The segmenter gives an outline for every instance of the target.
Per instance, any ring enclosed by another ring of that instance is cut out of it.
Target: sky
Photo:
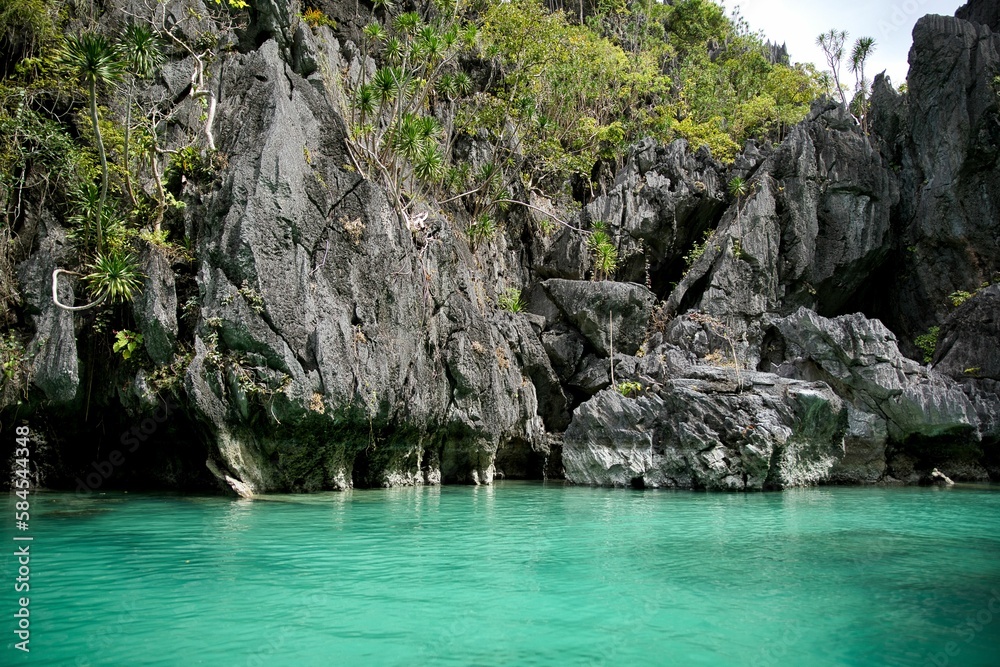
[[[966,0],[726,0],[724,5],[731,10],[737,6],[753,31],[762,30],[766,38],[774,42],[786,44],[792,62],[814,62],[820,70],[828,70],[822,51],[816,44],[816,36],[833,28],[848,31],[848,38],[845,44],[845,61],[856,38],[864,36],[874,37],[877,45],[865,68],[867,79],[884,70],[897,88],[905,80],[908,68],[907,57],[912,41],[911,34],[913,26],[919,18],[927,14],[952,15]],[[853,87],[853,77],[847,69],[845,64],[841,77]]]

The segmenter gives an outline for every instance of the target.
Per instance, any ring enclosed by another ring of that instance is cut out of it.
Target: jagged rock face
[[[142,290],[133,304],[134,315],[144,337],[143,342],[150,357],[156,364],[168,364],[172,361],[178,333],[177,308],[178,307],[174,274],[169,261],[163,252],[155,246],[150,246],[145,252],[141,262],[142,272],[145,277]]]
[[[178,321],[178,293],[187,298],[190,276],[176,279],[166,258],[151,248],[143,258],[144,292],[132,307],[150,359],[162,365],[182,360],[195,330],[176,433],[200,429],[214,477],[241,494],[449,482],[489,483],[498,470],[511,477],[561,473],[583,484],[749,490],[831,482],[920,481],[934,466],[961,480],[1000,476],[1000,374],[997,288],[986,289],[950,315],[944,297],[956,289],[973,290],[1000,268],[999,102],[991,84],[999,50],[994,5],[973,1],[959,19],[925,18],[915,28],[909,96],[897,94],[883,77],[876,80],[869,138],[845,110],[823,102],[776,147],[749,145],[729,168],[681,140],[662,147],[647,139],[634,146],[612,188],[585,206],[579,221],[542,234],[533,215],[552,203],[523,191],[534,212],[511,210],[504,234],[477,250],[431,201],[419,226],[394,211],[380,187],[359,177],[346,150],[340,72],[354,78],[375,66],[352,42],[339,43],[328,28],[305,29],[288,2],[260,0],[247,33],[211,67],[220,100],[215,130],[220,168],[215,182],[183,184],[185,233],[193,241],[200,312]],[[17,268],[35,333],[34,382],[51,406],[70,412],[80,407],[81,368],[75,338],[82,320],[50,304],[50,273],[67,259],[64,229],[44,215],[35,220],[37,250]],[[130,415],[158,408],[152,370],[144,369],[102,388],[103,401],[114,392]],[[592,271],[584,231],[603,221],[622,258],[613,281],[584,281]],[[933,372],[902,356],[913,335],[944,319]],[[191,62],[176,53],[148,98],[186,96]],[[178,114],[164,143],[184,141],[201,130],[200,107]],[[513,314],[494,308],[497,290],[521,285],[527,313]],[[486,141],[462,136],[455,149],[473,162],[490,159]],[[636,382],[644,389],[635,398],[622,396],[611,383]],[[726,191],[733,176],[746,180],[747,192],[737,197]],[[59,289],[62,301],[73,301],[69,276]],[[184,12],[201,2],[184,0],[167,11]],[[365,24],[364,7],[346,32]],[[184,465],[204,458],[186,451]],[[354,15],[354,4],[332,6]],[[709,228],[715,233],[695,252]]]
[[[949,306],[947,295],[956,290],[973,290],[983,282],[995,280],[1000,267],[1000,92],[993,81],[1000,63],[1000,35],[981,23],[940,16],[925,16],[914,25],[906,104],[885,86],[877,92],[873,101],[874,130],[885,142],[894,159],[901,192],[894,255],[885,272],[874,280],[882,286],[874,292],[872,313],[885,320],[902,338],[911,354],[910,339],[945,319]],[[987,1],[960,15],[995,15],[996,5]]]
[[[943,323],[939,332],[937,346],[933,363],[934,369],[957,380],[972,378],[989,379],[1000,381],[1000,283],[981,290],[955,310]]]
[[[959,8],[956,12],[956,17],[975,24],[985,24],[994,32],[1000,33],[1000,5],[993,0],[972,0]]]
[[[801,305],[832,315],[846,306],[890,248],[890,211],[898,196],[880,155],[854,121],[843,109],[832,104],[816,107],[805,122],[795,127],[777,150],[764,160],[747,182],[748,193],[729,207],[712,237],[667,300],[667,311],[676,313],[692,306],[719,319],[740,346],[740,355],[755,367],[763,334],[760,324],[765,313],[788,312]]]
[[[652,313],[655,297],[649,290],[640,285],[606,281],[594,282],[551,279],[541,283],[549,296],[563,314],[599,354],[606,357],[613,354],[614,349],[628,353],[636,351],[644,339],[647,323]]]
[[[19,266],[18,277],[26,302],[26,310],[32,321],[36,333],[28,347],[29,353],[35,354],[32,364],[32,382],[43,392],[47,400],[56,405],[67,405],[79,398],[80,372],[76,339],[75,319],[73,313],[59,308],[52,302],[52,274],[67,258],[69,250],[65,232],[48,213],[37,218],[38,250],[26,261]],[[61,304],[74,305],[74,278],[64,274],[59,280],[58,294]]]
[[[636,398],[626,398],[612,388],[601,392],[577,410],[564,438],[563,459],[567,480],[593,485],[741,490],[803,486],[824,480],[837,459],[842,456],[847,414],[840,399],[824,384],[792,381],[764,373],[727,371],[703,367],[692,378],[667,379]]]
[[[666,146],[658,146],[648,138],[633,147],[611,190],[585,206],[583,218],[588,223],[602,222],[608,225],[617,244],[622,265],[616,275],[618,279],[644,282],[647,262],[653,276],[668,276],[680,271],[680,257],[722,211],[725,203],[723,168],[706,150],[691,152],[686,140],[677,140]],[[658,294],[666,294],[667,281],[657,279],[652,286]]]
[[[965,392],[974,406],[980,421],[980,430],[987,457],[986,464],[994,477],[1000,470],[1000,285],[993,285],[980,291],[954,311],[941,326],[934,361],[934,369],[954,379]]]
[[[493,455],[506,442],[534,442],[542,431],[533,379],[542,386],[548,403],[542,411],[557,428],[568,420],[557,379],[528,322],[492,309],[467,245],[442,219],[430,218],[426,232],[411,233],[378,189],[344,168],[343,125],[320,79],[304,80],[286,68],[273,41],[256,51],[236,58],[224,68],[220,109],[220,150],[230,156],[225,183],[208,201],[198,234],[199,282],[204,293],[195,357],[187,373],[187,390],[218,447],[218,468],[240,492],[345,488],[353,483],[391,485],[440,480],[488,482],[493,474]],[[254,398],[245,381],[251,367],[256,378],[282,388],[264,402]]]
[[[875,417],[854,420],[854,452],[859,456],[884,446],[886,432],[898,455],[910,461],[900,477],[898,466],[896,477],[911,482],[919,480],[919,472],[941,463],[947,475],[967,479],[984,479],[987,475],[980,463],[982,458],[980,421],[976,408],[959,386],[942,374],[927,369],[901,355],[894,336],[881,322],[856,314],[827,319],[803,308],[790,316],[775,320],[774,325],[783,338],[786,361],[777,372],[786,377],[826,381],[839,395],[849,399],[855,409]]]

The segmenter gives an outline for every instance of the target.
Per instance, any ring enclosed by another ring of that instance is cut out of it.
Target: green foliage
[[[728,186],[729,195],[737,199],[738,199],[748,194],[749,190],[749,185],[745,180],[739,177],[735,177],[729,181]]]
[[[115,332],[116,339],[113,345],[113,351],[121,354],[124,360],[128,360],[139,346],[143,344],[143,334],[127,330],[119,330]]]
[[[467,234],[473,247],[478,247],[481,243],[490,241],[496,236],[498,229],[496,222],[493,217],[487,214],[481,214],[475,221],[470,224],[467,230]]]
[[[958,307],[964,304],[968,299],[972,298],[973,294],[967,291],[959,290],[951,293],[948,297],[954,307]]]
[[[689,252],[683,256],[686,267],[689,268],[702,256],[714,237],[714,230],[707,230],[704,234],[701,242],[695,242]]]
[[[594,280],[608,280],[618,267],[618,251],[607,231],[607,224],[601,221],[595,221],[592,225],[592,230],[587,239],[587,246],[591,253]]]
[[[91,33],[84,33],[80,35],[71,34],[66,36],[64,44],[57,54],[57,62],[68,69],[73,75],[79,78],[87,85],[108,83],[119,80],[125,71],[125,66],[117,46],[102,35]]]
[[[131,23],[125,27],[120,36],[118,48],[122,64],[126,71],[140,78],[149,78],[163,61],[162,46],[159,39],[148,25]]]
[[[84,276],[96,298],[106,297],[112,303],[131,301],[140,289],[142,275],[138,267],[138,262],[134,255],[120,250],[107,253],[98,253],[96,260],[89,267],[90,273]]]
[[[933,360],[933,355],[937,346],[939,331],[940,327],[934,326],[928,329],[926,333],[918,336],[914,339],[914,345],[923,352],[923,361],[928,364]]]
[[[14,331],[9,331],[5,334],[0,334],[0,390],[0,408],[22,399],[26,398],[31,382],[33,353],[28,351],[18,336]]]
[[[617,385],[617,390],[623,397],[631,397],[633,398],[639,395],[642,391],[643,387],[639,382],[631,381],[625,381]]]
[[[5,0],[0,6],[0,42],[5,42],[3,53],[11,58],[4,68],[10,68],[23,59],[35,57],[40,54],[45,46],[54,41],[57,33],[53,18],[54,12],[44,0]]]
[[[166,176],[168,182],[174,190],[179,187],[181,177],[196,182],[209,182],[214,178],[215,170],[210,158],[205,157],[196,146],[189,145],[171,154]]]
[[[522,299],[521,292],[519,289],[511,287],[504,290],[498,295],[498,304],[500,308],[511,313],[518,313],[523,311],[525,305]]]
[[[336,21],[327,15],[321,10],[311,7],[307,7],[300,17],[303,21],[313,29],[323,26],[329,27],[336,30],[337,26]]]

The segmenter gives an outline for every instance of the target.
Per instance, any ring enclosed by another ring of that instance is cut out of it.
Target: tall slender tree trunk
[[[90,104],[90,113],[95,135],[96,144],[100,161],[102,178],[101,191],[97,212],[96,228],[97,250],[98,254],[102,251],[103,237],[102,229],[103,221],[103,212],[106,200],[108,185],[108,170],[105,150],[99,124],[96,99],[96,80],[91,80],[89,84]]]

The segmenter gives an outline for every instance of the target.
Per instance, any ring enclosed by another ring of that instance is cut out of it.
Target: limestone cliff
[[[30,386],[3,408],[4,421],[28,417],[45,445],[39,452],[41,482],[70,488],[139,429],[143,446],[131,451],[113,484],[201,488],[215,484],[242,494],[451,482],[490,483],[496,476],[563,476],[576,483],[745,490],[833,482],[920,481],[933,466],[961,480],[997,476],[999,405],[995,365],[978,339],[997,335],[996,289],[982,290],[954,313],[947,295],[1000,278],[1000,98],[993,79],[1000,64],[1000,37],[985,19],[926,17],[915,27],[908,92],[901,95],[878,80],[869,137],[842,107],[822,101],[776,145],[750,143],[730,167],[679,140],[665,147],[646,140],[633,147],[617,177],[564,226],[542,230],[548,200],[510,209],[502,233],[485,246],[469,243],[467,212],[452,204],[427,201],[417,214],[400,215],[380,186],[359,176],[345,147],[341,76],[372,66],[349,37],[359,24],[353,4],[327,7],[342,29],[305,26],[297,2],[258,0],[238,46],[208,66],[218,102],[214,132],[220,159],[214,177],[175,184],[186,207],[167,222],[189,239],[190,256],[176,257],[151,244],[143,254],[144,290],[130,308],[148,363],[122,366],[112,378],[97,374],[94,351],[77,345],[86,317],[53,306],[48,279],[66,253],[66,230],[45,206],[26,215],[18,232],[31,246],[16,272],[25,301],[22,325],[33,333]],[[622,260],[614,281],[593,281],[585,232],[604,222]],[[182,99],[191,83],[192,56],[174,52],[148,96]],[[942,324],[934,369],[913,361],[915,336]],[[507,287],[522,289],[524,313],[496,307]],[[143,431],[150,414],[167,403],[169,418]],[[733,198],[725,186],[734,176],[746,180],[746,193]],[[195,115],[177,120],[180,133],[201,127]],[[475,137],[460,148],[475,155]]]

